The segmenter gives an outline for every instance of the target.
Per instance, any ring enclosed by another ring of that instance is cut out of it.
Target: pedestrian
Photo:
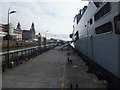
[[[69,52],[68,54],[68,58],[67,56],[68,65],[69,63],[72,64],[72,60]]]

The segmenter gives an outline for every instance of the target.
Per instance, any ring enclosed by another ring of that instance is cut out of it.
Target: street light
[[[47,39],[47,35],[48,29],[45,34],[44,42],[45,44],[45,50],[46,52],[46,47]]]
[[[57,35],[54,35],[54,40],[56,36]]]
[[[45,43],[47,43],[47,33],[50,31],[47,30],[45,35],[46,41]]]
[[[45,36],[46,38],[47,40],[47,35],[48,31],[47,30]]]
[[[38,45],[41,46],[41,34],[39,32],[38,37]]]
[[[8,14],[16,13],[16,11],[12,11]]]
[[[8,34],[7,41],[7,55],[8,53],[7,57],[8,56],[7,60],[8,59],[7,63],[8,69],[10,67],[9,54],[9,41],[10,37],[9,28],[10,28],[9,21],[9,15],[13,13],[16,13],[16,11],[10,11],[10,7],[8,10],[8,23],[7,21],[8,25],[8,31],[7,36]]]

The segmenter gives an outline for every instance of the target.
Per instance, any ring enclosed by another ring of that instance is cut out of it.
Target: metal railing
[[[10,66],[9,68],[7,63],[8,63],[8,59],[7,55],[8,53],[6,52],[0,53],[0,57],[2,60],[2,64],[1,62],[2,68],[3,73],[5,70],[5,69],[10,68],[13,68],[11,67],[16,66],[24,62],[25,61],[30,59],[31,58],[37,57],[36,56],[41,54],[42,52],[46,52],[46,51],[51,49],[57,46],[57,44],[48,44],[50,45],[42,46],[36,46],[34,47],[21,49],[17,50],[9,51],[9,59]]]

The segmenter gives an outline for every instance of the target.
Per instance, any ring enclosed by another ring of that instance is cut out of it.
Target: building
[[[22,32],[23,34],[20,23],[18,21],[18,24],[16,28],[15,30],[14,28],[13,37],[14,39],[18,41],[21,40],[22,40]]]
[[[12,40],[18,40],[16,41],[21,40],[22,40],[22,32],[20,23],[19,22],[15,30],[14,26],[13,28],[11,24],[9,25],[11,25],[9,29],[9,33],[12,37]],[[8,26],[7,24],[0,24],[0,40],[7,40]]]
[[[7,35],[7,28],[5,27],[5,25],[2,24],[0,24],[0,41],[3,40],[3,37]],[[4,26],[4,27],[3,27]]]
[[[22,39],[25,40],[29,40],[35,38],[35,30],[34,23],[32,23],[31,28],[30,30],[23,30],[23,32]]]

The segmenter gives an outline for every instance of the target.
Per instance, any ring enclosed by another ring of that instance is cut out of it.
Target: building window
[[[102,17],[109,12],[110,12],[110,3],[108,2],[96,13],[94,19],[95,17],[95,21],[96,21]]]
[[[94,22],[92,21],[94,20],[90,19],[90,25]]]
[[[115,32],[116,34],[120,34],[120,14],[114,18],[115,26]]]
[[[83,15],[79,14],[77,16],[77,24],[78,24],[82,16]]]
[[[69,37],[72,38],[73,36],[73,34],[70,34]]]
[[[95,27],[95,32],[96,34],[100,34],[112,31],[112,24],[113,23],[109,22],[107,23],[96,28]]]

